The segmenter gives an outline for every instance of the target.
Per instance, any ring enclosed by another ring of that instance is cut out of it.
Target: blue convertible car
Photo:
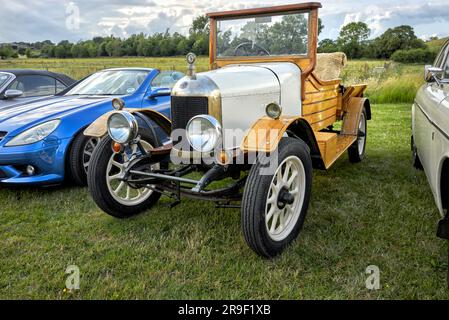
[[[74,86],[50,98],[10,108],[0,109],[0,184],[34,184],[45,185],[62,183],[65,178],[83,186],[86,182],[86,174],[92,152],[99,140],[84,136],[83,130],[96,119],[107,112],[112,110],[111,103],[112,99],[118,97],[125,101],[128,106],[134,108],[152,108],[170,117],[170,90],[184,74],[173,71],[160,71],[155,69],[137,68],[110,69],[95,73],[82,80]]]

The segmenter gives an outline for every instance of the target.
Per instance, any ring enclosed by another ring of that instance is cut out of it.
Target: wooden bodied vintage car
[[[218,207],[241,208],[243,234],[248,244],[259,255],[270,257],[277,255],[298,236],[306,215],[312,186],[312,168],[327,169],[348,149],[350,162],[361,162],[365,153],[367,120],[371,118],[370,103],[363,95],[366,85],[343,86],[337,77],[346,58],[342,53],[317,58],[318,13],[321,3],[303,3],[299,4],[209,14],[211,31],[210,46],[210,72],[195,74],[195,55],[188,54],[189,74],[175,85],[172,91],[171,110],[171,121],[156,111],[125,109],[120,101],[114,101],[115,110],[101,118],[86,130],[85,134],[104,138],[94,153],[89,172],[89,189],[97,205],[110,215],[121,218],[129,217],[150,208],[163,195],[173,198],[175,206],[183,196],[215,202]],[[196,171],[202,173],[200,180],[188,175]],[[338,122],[340,130],[336,130],[333,125]],[[171,136],[165,143],[162,137]]]

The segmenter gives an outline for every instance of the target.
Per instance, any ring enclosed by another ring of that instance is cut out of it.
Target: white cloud
[[[441,2],[419,3],[414,3],[410,0],[407,4],[395,5],[368,5],[365,9],[355,12],[348,12],[345,16],[342,26],[352,22],[357,22],[361,21],[366,23],[372,31],[371,36],[375,37],[381,34],[388,28],[400,25],[406,24],[414,26],[419,25],[429,25],[429,32],[433,32],[431,24],[436,21],[447,23],[446,35],[449,34],[449,7]]]
[[[371,5],[364,10],[360,12],[354,13],[350,13],[346,14],[344,21],[342,25],[343,26],[349,23],[354,22],[361,22],[359,21],[365,22],[372,31],[372,35],[377,35],[381,33],[384,29],[382,23],[387,20],[391,19],[392,11],[384,11],[380,6]]]
[[[72,41],[113,34],[122,37],[141,32],[148,34],[156,32],[163,32],[168,28],[173,32],[187,33],[192,20],[197,16],[209,12],[291,3],[297,3],[298,0],[156,0],[44,0],[39,1],[27,0],[2,0],[2,8],[0,12],[0,42],[51,40],[55,42],[65,39]],[[342,25],[354,21],[365,21],[373,31],[373,36],[380,34],[387,28],[403,24],[410,24],[419,30],[418,36],[434,34],[449,35],[449,6],[445,5],[446,0],[427,0],[426,4],[419,0],[358,0],[322,0],[323,7],[319,12],[326,28],[320,38],[337,36]],[[65,10],[70,1],[76,4],[80,10],[80,26],[78,30],[67,30],[65,26],[66,15]]]

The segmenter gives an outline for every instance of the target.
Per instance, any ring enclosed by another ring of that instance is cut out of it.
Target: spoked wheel
[[[295,156],[290,156],[278,167],[276,172],[272,179],[268,196],[265,212],[266,227],[269,235],[274,241],[282,241],[289,235],[296,224],[300,214],[304,199],[306,179],[304,166],[299,158]]]
[[[130,160],[127,153],[117,154],[113,153],[110,158],[107,168],[107,183],[108,189],[114,199],[119,203],[129,206],[139,205],[148,199],[152,195],[153,191],[148,188],[137,188],[129,184],[122,180],[125,173],[126,165]],[[142,140],[142,146],[145,150],[149,150],[152,146],[148,143]],[[132,153],[136,152],[138,148],[137,144],[132,146]],[[159,164],[155,164],[150,169],[159,169]]]
[[[93,152],[100,141],[100,138],[94,137],[90,137],[87,141],[85,145],[83,150],[82,161],[84,171],[87,176],[88,169]]]
[[[124,180],[124,172],[130,156],[125,152],[118,154],[113,153],[111,146],[113,140],[109,137],[103,138],[93,154],[88,175],[88,184],[89,190],[94,200],[99,207],[107,213],[118,218],[125,218],[133,216],[142,212],[152,207],[160,198],[161,194],[149,188],[140,188]],[[145,139],[142,137],[141,143],[143,148],[148,150],[155,142],[150,138]],[[149,169],[158,169],[161,164],[157,164],[149,165]],[[133,154],[137,149],[137,144],[133,148]]]
[[[242,226],[245,239],[249,246],[258,254],[265,257],[273,257],[281,253],[298,235],[304,222],[309,202],[312,183],[312,164],[310,154],[306,144],[302,140],[290,138],[283,138],[278,147],[278,158],[276,164],[276,168],[272,174],[265,170],[271,165],[260,158],[251,168],[245,188],[242,203]],[[271,161],[276,161],[272,154]]]
[[[364,107],[360,116],[358,127],[358,138],[354,143],[348,150],[349,158],[350,162],[355,163],[361,162],[365,156],[366,147],[367,129],[367,117],[366,110]]]
[[[90,164],[93,152],[99,143],[100,139],[96,137],[91,137],[85,136],[82,131],[75,138],[69,151],[68,160],[68,167],[70,176],[77,185],[83,186],[87,184],[87,176],[88,168]]]

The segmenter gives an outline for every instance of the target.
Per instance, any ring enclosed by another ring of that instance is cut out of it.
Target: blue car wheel
[[[92,159],[92,155],[96,147],[99,143],[100,139],[95,137],[86,137],[81,131],[75,138],[71,147],[69,153],[68,163],[70,176],[75,184],[82,186],[87,185],[87,176],[88,168]]]

